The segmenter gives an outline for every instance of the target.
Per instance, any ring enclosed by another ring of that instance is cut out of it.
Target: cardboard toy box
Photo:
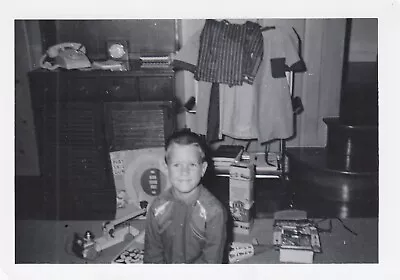
[[[305,218],[302,219],[293,220],[285,219],[275,219],[273,231],[273,244],[280,252],[280,261],[287,263],[313,263],[314,253],[321,253],[321,245],[318,232],[316,225]],[[303,211],[290,210],[288,211],[280,211],[280,216],[286,215],[292,213],[299,218]]]
[[[254,224],[254,219],[250,219],[252,220],[250,222],[246,222],[234,221],[233,224],[233,229],[234,233],[245,235],[249,235],[250,234]]]
[[[234,231],[241,233],[248,234],[251,230],[253,219],[252,210],[254,203],[254,177],[255,179],[254,165],[249,162],[245,161],[231,165],[230,169],[229,190],[229,201],[230,211],[234,221]]]

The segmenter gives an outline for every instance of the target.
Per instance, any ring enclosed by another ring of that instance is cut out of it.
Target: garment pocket
[[[172,223],[172,221],[170,220],[168,220],[166,221],[159,226],[159,234],[162,234]]]
[[[191,230],[194,236],[198,239],[202,241],[206,241],[205,232],[199,229],[192,223],[190,224]]]

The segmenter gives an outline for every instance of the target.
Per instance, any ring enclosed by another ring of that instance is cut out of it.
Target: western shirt
[[[146,217],[146,225],[144,263],[222,263],[223,255],[226,239],[226,213],[221,203],[206,189],[201,184],[198,195],[190,201],[184,201],[177,199],[173,193],[173,187],[167,190],[153,201]]]

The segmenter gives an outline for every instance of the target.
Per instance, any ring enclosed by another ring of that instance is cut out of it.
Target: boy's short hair
[[[206,145],[202,137],[199,135],[193,132],[188,129],[183,129],[173,133],[166,141],[165,150],[166,151],[165,158],[166,163],[168,163],[169,154],[170,152],[170,148],[172,144],[187,145],[191,145],[195,146],[199,148],[201,162],[202,162],[206,161]]]

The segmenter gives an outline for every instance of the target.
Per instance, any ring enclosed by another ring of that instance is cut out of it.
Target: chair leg
[[[285,140],[282,139],[278,140],[280,141],[279,162],[280,167],[282,174],[282,175],[286,175],[286,167],[285,163],[286,151],[286,144]]]

